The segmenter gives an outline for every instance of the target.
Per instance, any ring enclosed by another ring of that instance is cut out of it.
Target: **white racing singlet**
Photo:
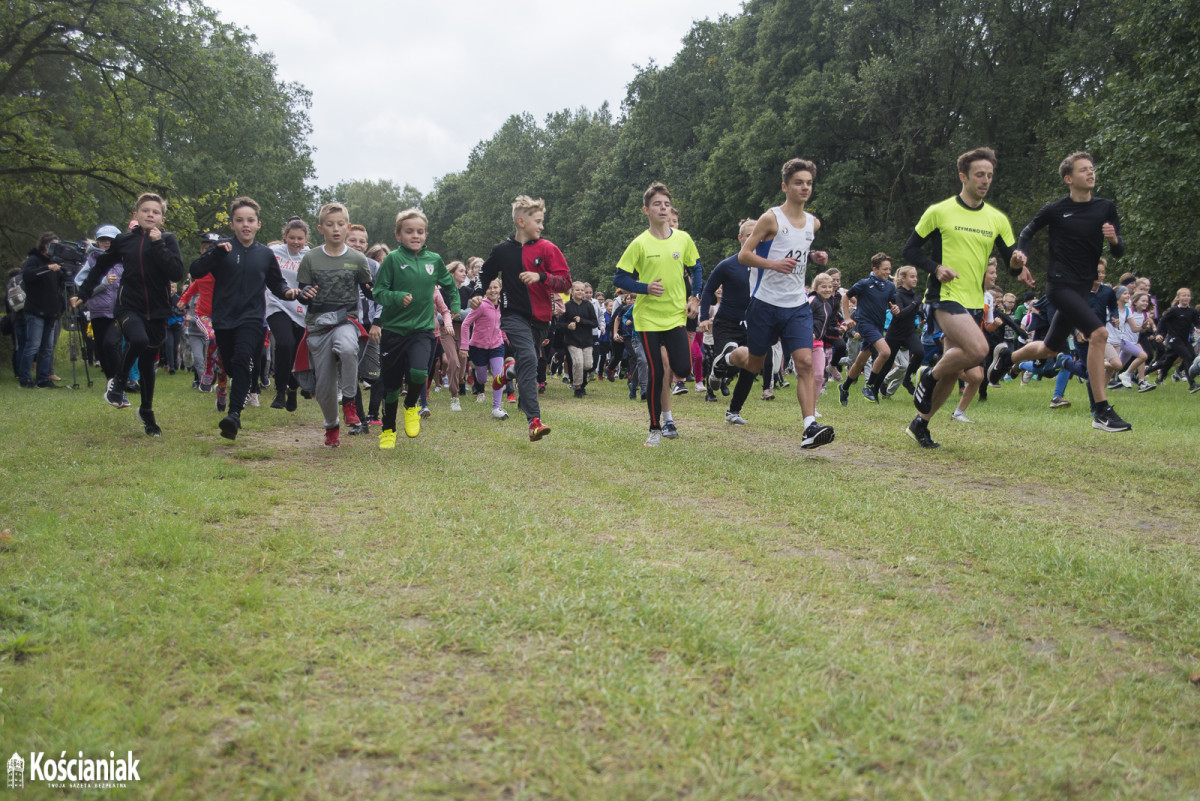
[[[751,297],[779,307],[794,308],[808,303],[806,288],[806,271],[809,249],[815,235],[814,217],[805,211],[805,224],[800,228],[794,227],[780,207],[772,207],[772,211],[776,218],[778,231],[774,238],[760,243],[754,252],[761,257],[773,260],[794,257],[797,261],[794,273],[786,274],[771,270],[755,268],[750,269],[750,291]]]

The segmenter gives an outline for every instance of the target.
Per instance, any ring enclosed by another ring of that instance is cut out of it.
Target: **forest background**
[[[639,194],[652,180],[666,181],[708,268],[732,251],[737,222],[779,201],[779,164],[797,154],[815,161],[819,172],[811,208],[823,221],[820,245],[854,275],[875,251],[897,252],[925,206],[958,190],[953,159],[971,146],[991,145],[1001,159],[991,199],[1020,227],[1040,205],[1063,193],[1056,166],[1066,152],[1089,148],[1099,165],[1098,192],[1117,201],[1130,250],[1119,267],[1155,277],[1156,289],[1198,282],[1196,185],[1187,166],[1200,156],[1200,0],[983,0],[830,2],[826,0],[750,0],[737,15],[695,22],[673,62],[640,66],[619,109],[564,109],[541,120],[517,111],[487,140],[474,147],[464,170],[442,176],[429,193],[370,177],[326,187],[315,186],[306,88],[279,80],[272,54],[260,51],[252,34],[226,23],[197,0],[58,2],[11,1],[0,27],[0,257],[14,267],[42,231],[52,229],[68,240],[90,235],[98,221],[122,221],[139,191],[156,189],[170,200],[169,225],[193,248],[192,233],[221,227],[226,200],[244,192],[262,203],[265,239],[292,213],[313,217],[321,202],[339,198],[376,241],[391,243],[391,221],[399,208],[419,204],[430,217],[430,246],[448,260],[486,253],[510,231],[509,202],[518,193],[546,198],[548,236],[563,249],[575,275],[607,289],[620,252],[644,225]]]

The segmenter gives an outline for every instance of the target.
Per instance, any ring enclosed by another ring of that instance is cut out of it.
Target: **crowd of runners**
[[[958,398],[950,420],[969,424],[968,406],[1004,382],[1053,381],[1050,408],[1064,408],[1072,378],[1085,384],[1093,428],[1113,433],[1132,429],[1108,401],[1114,391],[1148,392],[1173,378],[1198,391],[1200,315],[1186,287],[1161,307],[1148,278],[1126,273],[1111,283],[1108,260],[1125,252],[1116,205],[1093,194],[1096,167],[1087,152],[1072,153],[1059,167],[1068,194],[1045,205],[1017,236],[1004,213],[985,201],[998,163],[990,148],[976,148],[957,159],[960,193],[931,205],[917,222],[897,261],[880,251],[847,282],[816,243],[822,222],[806,209],[818,172],[813,162],[792,158],[781,169],[783,203],[737,225],[737,250],[705,275],[696,246],[679,224],[668,187],[655,182],[642,195],[648,228],[629,244],[616,265],[611,299],[575,280],[560,249],[543,237],[544,202],[520,195],[512,203],[513,233],[484,257],[448,263],[425,247],[429,220],[416,208],[399,211],[389,244],[374,244],[339,202],[323,205],[316,220],[317,245],[307,222],[294,216],[270,245],[260,244],[259,204],[240,196],[229,207],[230,236],[202,235],[201,255],[185,268],[178,239],[163,228],[167,204],[156,194],[141,195],[126,230],[102,224],[81,269],[69,278],[54,257],[55,234],[46,233],[9,280],[7,325],[14,338],[13,370],[24,387],[56,388],[53,359],[59,317],[70,307],[83,323],[85,357],[103,370],[105,403],[125,409],[137,393],[136,417],[148,436],[162,435],[154,413],[155,373],[191,370],[195,389],[213,395],[220,436],[236,440],[248,405],[294,413],[303,398],[322,409],[324,446],[338,447],[342,434],[376,437],[379,449],[395,449],[399,432],[415,438],[436,404],[447,413],[470,413],[469,398],[503,422],[515,403],[534,442],[551,433],[539,403],[549,381],[563,381],[581,399],[598,383],[624,382],[629,399],[646,402],[649,448],[682,434],[672,412],[672,397],[695,390],[711,403],[727,403],[723,418],[732,427],[747,425],[746,403],[757,384],[764,402],[794,381],[801,416],[800,447],[818,448],[835,440],[817,408],[822,394],[848,406],[857,380],[868,403],[907,390],[916,411],[905,433],[923,448],[937,448],[929,423],[949,399]],[[1044,227],[1049,237],[1046,282],[1040,294],[1028,267],[1032,241]],[[996,289],[1001,264],[1022,288],[1020,295]]]

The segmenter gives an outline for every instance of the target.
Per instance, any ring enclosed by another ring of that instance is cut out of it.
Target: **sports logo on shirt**
[[[535,257],[533,260],[533,267],[540,267],[544,261],[543,257]]]
[[[674,251],[676,252],[673,252],[672,256],[674,260],[679,260],[681,255],[682,254],[678,251]]]
[[[425,264],[425,268],[428,275],[432,276],[434,272],[434,264]]]
[[[790,229],[786,227],[783,227],[780,232],[781,235],[786,235],[789,233]]]
[[[406,269],[408,265],[406,263],[402,262],[401,261],[400,268],[402,270]]]

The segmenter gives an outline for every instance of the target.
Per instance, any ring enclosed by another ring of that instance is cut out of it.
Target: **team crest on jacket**
[[[428,274],[432,276],[434,272],[434,264],[425,264],[425,268]]]
[[[540,267],[543,262],[543,257],[534,257],[533,263],[535,267]]]
[[[679,251],[675,251],[672,255],[674,260],[679,260],[681,255]]]

